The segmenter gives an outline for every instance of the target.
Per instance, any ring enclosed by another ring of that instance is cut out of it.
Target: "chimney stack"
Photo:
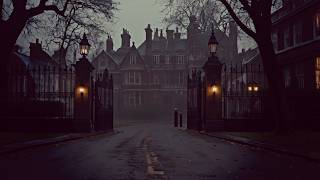
[[[167,38],[170,42],[171,39],[172,41],[174,37],[174,30],[170,30],[168,29],[166,30]]]
[[[159,40],[159,31],[157,27],[154,34],[154,40]]]
[[[176,27],[176,32],[174,34],[174,39],[179,40],[177,39],[181,39],[181,34],[178,29],[178,27]]]
[[[163,34],[163,30],[161,28],[160,35],[160,40],[165,40],[166,39]]]
[[[35,43],[30,43],[30,48],[29,46],[30,50],[30,57],[34,57],[34,58],[38,57],[38,56],[42,51],[42,46],[39,42],[39,38],[38,40],[37,38]]]
[[[131,38],[131,37],[128,30],[124,29],[123,28],[123,32],[121,36],[122,39],[122,43],[121,47],[124,48],[129,48],[131,43],[130,44]]]
[[[113,51],[113,40],[111,36],[109,35],[108,34],[108,38],[106,42],[106,50],[108,53],[112,51]]]
[[[151,26],[149,23],[146,29],[145,27],[146,36],[146,40],[147,42],[151,42],[152,40],[152,32],[153,32],[151,28]]]

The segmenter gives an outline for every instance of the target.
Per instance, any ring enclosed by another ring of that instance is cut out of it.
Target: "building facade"
[[[279,62],[282,67],[286,87],[290,86],[292,83],[300,89],[308,90],[311,91],[320,89],[320,49],[319,51],[320,43],[320,1],[316,0],[285,0],[283,6],[283,7],[274,13],[272,17],[273,25],[273,32],[272,37]]]
[[[112,74],[114,79],[115,107],[116,114],[136,115],[157,117],[165,114],[171,116],[172,109],[176,108],[185,113],[187,104],[187,77],[190,71],[197,69],[202,69],[203,64],[206,62],[208,55],[208,49],[207,44],[210,33],[200,31],[199,26],[195,17],[191,17],[189,25],[187,29],[187,37],[183,38],[181,33],[178,29],[174,30],[167,29],[165,32],[156,28],[153,30],[149,24],[145,29],[146,40],[137,48],[133,42],[131,46],[131,36],[128,30],[124,29],[121,35],[122,43],[120,48],[114,51],[112,38],[109,36],[106,42],[106,50],[103,50],[92,62],[97,72],[101,72],[107,68]],[[235,54],[237,54],[237,27],[233,26],[229,36],[218,30],[215,31],[222,48],[219,49],[218,56],[222,58],[222,62],[228,62],[233,60]]]

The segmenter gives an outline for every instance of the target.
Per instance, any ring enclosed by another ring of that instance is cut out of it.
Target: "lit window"
[[[316,58],[315,67],[315,77],[316,89],[320,89],[320,57],[318,57]]]
[[[315,35],[316,36],[320,36],[320,13],[317,13],[315,17],[315,24],[314,22],[315,28],[314,27],[315,31],[315,33],[314,31]]]

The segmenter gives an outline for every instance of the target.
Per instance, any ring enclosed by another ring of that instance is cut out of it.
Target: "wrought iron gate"
[[[109,74],[107,70],[105,70],[103,74],[99,74],[96,76],[96,80],[94,83],[93,105],[94,109],[93,120],[94,118],[94,126],[96,131],[105,130],[109,130],[113,129],[113,80],[112,75]]]
[[[201,79],[201,71],[193,71],[191,75],[189,76],[188,77],[188,84],[187,99],[188,97],[187,106],[187,127],[188,129],[201,130],[203,126],[202,115],[203,107],[202,109],[203,95],[203,83]]]

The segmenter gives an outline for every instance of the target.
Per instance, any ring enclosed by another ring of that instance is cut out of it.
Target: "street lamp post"
[[[222,64],[216,55],[218,48],[219,43],[216,38],[214,33],[214,29],[212,27],[212,32],[208,42],[209,57],[203,68],[205,75],[204,79],[206,88],[205,95],[206,93],[204,104],[204,128],[208,131],[223,130],[224,126],[224,122],[222,120],[222,102],[221,79],[221,74]]]
[[[85,33],[79,44],[80,52],[82,56],[76,63],[74,66],[75,68],[75,87],[74,110],[74,121],[73,126],[75,131],[82,132],[89,132],[93,130],[93,107],[91,77],[91,73],[94,68],[87,58],[86,56],[88,55],[91,46],[88,41]]]

